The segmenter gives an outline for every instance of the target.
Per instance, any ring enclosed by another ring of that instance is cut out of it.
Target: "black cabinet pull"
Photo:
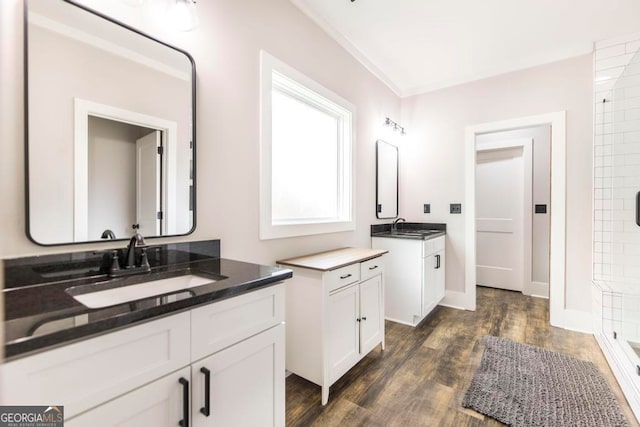
[[[361,322],[361,319],[359,318],[356,319],[357,322]]]
[[[183,385],[183,419],[178,423],[182,427],[189,427],[189,381],[182,377],[179,379],[179,383]]]
[[[211,416],[210,415],[210,372],[206,367],[201,367],[200,372],[204,374],[205,378],[204,389],[205,403],[205,407],[200,408],[200,412],[207,417]]]
[[[373,270],[379,267],[376,265],[368,268],[370,269],[368,270]]]
[[[367,319],[367,318],[363,316],[361,319],[364,321],[368,320]]]
[[[436,265],[435,269],[439,269],[441,267],[440,260],[440,255],[438,254],[439,255],[435,255],[436,259]]]
[[[347,274],[343,276],[340,276],[340,279],[344,279],[348,278],[352,276],[352,274]]]
[[[636,223],[639,227],[640,225],[640,190],[636,195]]]

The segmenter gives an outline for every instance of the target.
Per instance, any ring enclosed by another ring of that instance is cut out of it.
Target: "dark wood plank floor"
[[[415,328],[391,322],[386,323],[386,350],[375,349],[331,387],[328,405],[322,407],[320,401],[320,387],[295,375],[290,375],[286,382],[286,421],[289,426],[498,426],[499,422],[461,407],[462,398],[475,370],[479,365],[483,349],[481,338],[486,335],[502,336],[516,341],[539,346],[591,361],[597,365],[610,385],[631,425],[638,425],[593,336],[551,327],[549,323],[548,300],[524,296],[520,293],[478,287],[477,311],[473,312],[439,307],[423,322]]]

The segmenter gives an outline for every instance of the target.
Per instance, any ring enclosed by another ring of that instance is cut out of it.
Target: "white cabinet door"
[[[64,422],[66,427],[84,427],[88,426],[97,427],[117,426],[128,427],[150,426],[159,427],[173,427],[178,426],[180,421],[184,419],[184,393],[185,387],[189,388],[189,383],[181,384],[180,379],[188,381],[190,377],[190,370],[188,366],[182,369],[82,414]],[[189,408],[187,404],[187,413]]]
[[[232,427],[237,426],[285,426],[285,381],[284,348],[285,326],[281,324],[192,364],[192,404],[191,408],[193,427],[212,426]],[[207,401],[207,375],[209,384],[209,395]]]
[[[376,345],[382,341],[383,327],[382,323],[383,319],[382,310],[382,282],[381,275],[377,275],[370,279],[360,283],[360,352],[363,356],[373,349]]]
[[[422,294],[422,309],[421,316],[424,317],[436,306],[438,292],[437,288],[438,284],[438,278],[437,259],[434,253],[423,259],[423,271]]]
[[[329,295],[327,316],[328,322],[328,333],[329,373],[330,383],[340,377],[352,367],[360,359],[359,344],[359,285],[357,284]]]

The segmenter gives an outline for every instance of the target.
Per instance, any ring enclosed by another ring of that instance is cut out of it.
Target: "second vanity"
[[[415,327],[432,311],[445,296],[445,244],[446,224],[399,223],[395,228],[390,224],[371,225],[372,248],[387,250],[386,273],[386,288],[385,319]]]
[[[89,263],[79,254],[70,254],[64,262],[52,263],[46,256],[6,261],[5,269],[8,288],[4,291],[6,312],[6,352],[9,360],[0,367],[0,400],[3,405],[60,405],[64,407],[65,426],[142,425],[168,426],[251,425],[284,425],[284,318],[285,292],[283,280],[291,277],[291,270],[263,266],[219,258],[219,241],[164,245],[150,256],[151,277],[175,276],[176,272],[190,272],[210,279],[208,283],[181,291],[92,310],[78,302],[68,289],[106,280],[94,272],[84,272],[79,266]],[[70,267],[65,270],[50,267],[65,264]]]

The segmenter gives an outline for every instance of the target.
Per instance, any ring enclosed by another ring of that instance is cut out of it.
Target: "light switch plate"
[[[461,204],[450,204],[450,213],[453,214],[461,214]]]

